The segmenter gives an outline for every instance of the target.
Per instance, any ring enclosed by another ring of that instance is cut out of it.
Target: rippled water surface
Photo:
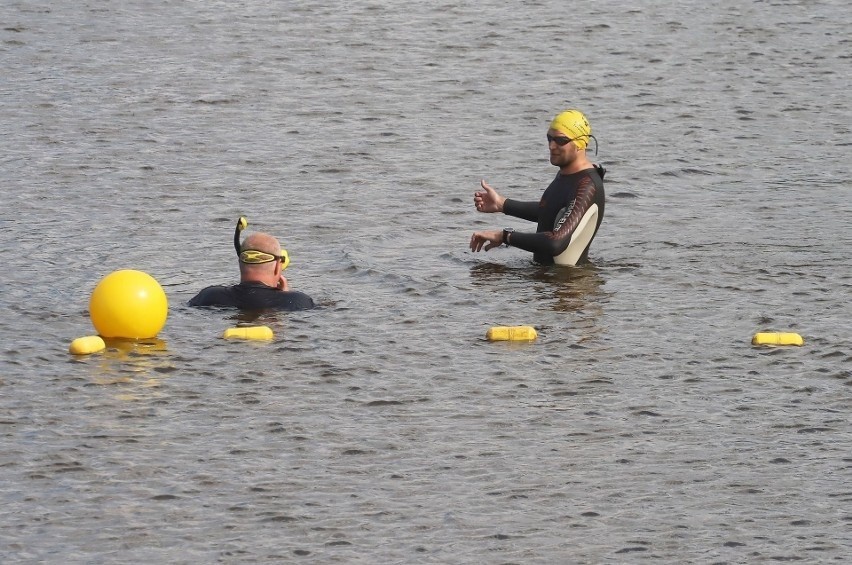
[[[0,252],[3,274],[0,380],[0,561],[70,563],[631,563],[847,562],[852,554],[852,388],[852,222],[850,68],[852,9],[846,1],[697,2],[349,3],[105,1],[36,3],[10,0],[0,10],[0,134]],[[544,133],[553,114],[573,105],[587,112],[600,145],[596,160],[608,167],[606,216],[586,267],[540,268],[516,248],[471,255],[465,245],[475,229],[533,228],[518,219],[476,214],[471,197],[483,177],[511,198],[537,199],[556,171],[548,163]],[[248,319],[227,311],[190,310],[185,302],[203,286],[236,280],[231,235],[237,217],[280,236],[291,255],[290,282],[322,305],[318,310]],[[148,271],[163,285],[170,302],[168,323],[157,339],[78,358],[67,354],[71,339],[94,332],[87,313],[91,290],[104,275],[124,267]],[[268,323],[277,335],[270,344],[223,341],[222,330],[241,323]],[[489,343],[484,333],[494,325],[534,325],[540,337],[533,343]],[[754,348],[749,341],[756,331],[798,331],[803,347]]]

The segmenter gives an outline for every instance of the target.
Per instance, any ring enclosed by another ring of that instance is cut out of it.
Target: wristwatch
[[[502,242],[503,244],[508,246],[509,244],[509,236],[514,232],[514,228],[508,227],[509,228],[504,228],[502,234]]]

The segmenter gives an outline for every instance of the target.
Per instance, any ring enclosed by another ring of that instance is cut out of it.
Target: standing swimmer
[[[205,288],[189,301],[189,306],[223,306],[251,310],[271,309],[292,311],[314,308],[314,303],[311,297],[301,292],[290,290],[289,284],[282,271],[289,265],[289,257],[276,238],[266,233],[258,232],[248,236],[240,246],[239,233],[248,224],[242,216],[237,224],[234,236],[234,244],[239,257],[240,283],[232,286],[212,286]]]
[[[589,122],[581,112],[574,108],[558,114],[550,124],[547,134],[551,165],[559,167],[559,171],[538,202],[530,201],[523,202],[504,198],[482,179],[481,184],[483,190],[475,193],[474,202],[477,210],[486,213],[502,212],[507,215],[538,222],[536,233],[519,233],[510,228],[499,231],[475,232],[470,241],[470,249],[475,252],[486,251],[503,244],[532,252],[534,260],[541,264],[575,265],[580,262],[587,262],[589,247],[603,219],[605,199],[603,180],[606,171],[602,166],[593,164],[587,157],[586,148],[592,135]]]

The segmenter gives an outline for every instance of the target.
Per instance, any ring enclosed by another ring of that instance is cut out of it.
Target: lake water
[[[9,0],[0,9],[0,134],[0,259],[4,266],[0,336],[0,560],[4,563],[682,563],[847,562],[852,554],[852,323],[851,8],[847,1],[510,3],[105,1],[37,3]],[[553,177],[544,136],[551,117],[570,106],[586,112],[600,147],[594,159],[608,168],[606,217],[584,268],[541,268],[517,248],[470,254],[468,238],[477,229],[534,229],[523,220],[475,213],[471,198],[483,177],[506,196],[535,201]],[[190,309],[185,302],[202,287],[237,280],[231,236],[237,217],[279,236],[292,257],[287,278],[321,305],[317,310],[247,319],[232,312]],[[90,294],[101,277],[125,267],[149,272],[165,288],[170,304],[168,323],[156,339],[81,358],[67,354],[72,339],[94,333],[87,311]],[[240,323],[268,324],[277,335],[271,343],[224,341],[221,332]],[[484,334],[495,325],[533,325],[540,335],[533,343],[491,343]],[[758,331],[792,331],[805,337],[803,347],[752,348],[751,336]]]

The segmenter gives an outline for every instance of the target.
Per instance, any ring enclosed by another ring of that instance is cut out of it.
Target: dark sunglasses
[[[547,133],[547,137],[548,145],[550,142],[554,142],[560,147],[564,146],[573,141],[572,139],[564,136],[554,137]]]

